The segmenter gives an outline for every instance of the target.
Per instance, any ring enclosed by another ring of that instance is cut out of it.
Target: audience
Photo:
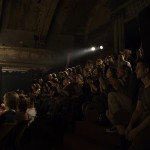
[[[9,92],[4,95],[4,100],[3,109],[1,109],[0,120],[0,124],[6,122],[19,122],[23,120],[28,120],[29,122],[27,129],[22,135],[22,143],[20,144],[21,148],[26,143],[25,147],[34,148],[31,143],[25,138],[32,138],[37,136],[36,132],[41,132],[40,128],[36,127],[39,125],[44,132],[43,137],[46,133],[46,129],[48,130],[47,135],[51,140],[51,146],[57,144],[56,139],[52,141],[52,137],[51,133],[54,134],[51,129],[57,130],[57,136],[62,140],[64,131],[72,127],[74,121],[86,119],[86,114],[88,110],[92,109],[96,110],[98,114],[98,118],[97,118],[99,125],[111,125],[111,127],[106,129],[107,132],[111,132],[115,131],[120,137],[120,148],[123,150],[127,150],[129,146],[131,150],[138,149],[138,145],[143,146],[143,144],[140,145],[139,139],[141,139],[141,143],[144,143],[142,137],[144,132],[149,132],[150,118],[149,120],[150,110],[150,105],[148,99],[149,98],[150,72],[149,60],[142,59],[144,53],[140,50],[137,51],[137,57],[134,61],[137,63],[135,73],[130,62],[132,55],[131,50],[124,49],[124,51],[119,53],[119,55],[115,54],[107,56],[103,59],[101,58],[94,61],[89,59],[84,66],[76,65],[76,67],[71,67],[57,73],[50,73],[43,78],[35,79],[31,86],[31,93],[26,93],[18,91],[17,93],[13,92]],[[44,143],[43,138],[39,144],[42,149],[41,143]],[[48,141],[47,139],[45,144],[48,145]],[[51,126],[47,127],[47,122]],[[32,130],[34,130],[33,134],[31,137]],[[34,140],[33,145],[37,143]],[[52,120],[54,120],[54,125],[52,121]]]
[[[140,87],[139,92],[137,104],[127,128],[126,129],[126,136],[129,141],[133,141],[132,146],[131,144],[130,150],[135,150],[149,149],[150,147],[149,143],[147,141],[142,133],[142,132],[146,133],[150,135],[150,103],[149,99],[150,95],[150,60],[142,59],[143,60],[138,60],[135,72],[138,79],[139,79],[143,82],[143,86]],[[140,142],[139,140],[140,138]]]

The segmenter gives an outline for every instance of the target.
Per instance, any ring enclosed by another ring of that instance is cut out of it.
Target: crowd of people
[[[63,71],[56,73],[51,73],[43,78],[34,79],[31,86],[32,90],[30,93],[24,93],[22,90],[5,93],[2,105],[1,103],[0,125],[7,123],[14,123],[13,130],[19,123],[25,122],[22,126],[21,131],[16,140],[11,138],[11,142],[10,147],[6,144],[10,138],[6,137],[1,141],[3,148],[24,149],[28,149],[43,148],[43,145],[49,147],[49,149],[63,141],[64,132],[74,126],[75,121],[85,119],[88,110],[93,109],[97,111],[98,115],[97,121],[99,125],[109,126],[111,127],[106,129],[106,132],[117,132],[120,138],[120,150],[124,150],[128,149],[133,150],[141,150],[145,145],[148,146],[148,137],[143,138],[150,130],[150,103],[149,99],[150,95],[150,61],[144,58],[143,50],[139,49],[136,54],[136,58],[133,59],[131,50],[126,49],[116,54],[110,55],[102,59],[92,60],[88,60],[83,67],[79,65],[67,68]],[[14,137],[14,129],[13,132]]]

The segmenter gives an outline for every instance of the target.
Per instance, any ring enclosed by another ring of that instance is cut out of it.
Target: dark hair
[[[117,69],[114,67],[111,66],[107,68],[110,69],[111,73],[113,78],[117,78]]]
[[[27,111],[29,101],[28,100],[24,95],[21,95],[19,96],[20,100],[19,98],[19,103],[18,107],[21,112],[26,112],[26,109]]]
[[[112,55],[115,61],[116,59],[117,61],[118,57],[117,53],[113,53]]]
[[[24,94],[24,91],[20,89],[18,89],[17,88],[16,93],[20,95],[20,94]]]

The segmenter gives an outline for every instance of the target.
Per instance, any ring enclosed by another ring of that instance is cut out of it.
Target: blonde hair
[[[16,92],[13,91],[5,93],[4,98],[4,100],[5,108],[9,110],[9,109],[13,109],[13,110],[17,111],[18,107],[19,100],[19,96]]]

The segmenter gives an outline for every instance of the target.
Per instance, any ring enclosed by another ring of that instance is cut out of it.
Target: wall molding
[[[43,69],[50,68],[53,64],[53,56],[51,51],[50,50],[40,49],[27,48],[17,47],[12,47],[0,46],[0,66],[3,67],[10,68],[14,67],[15,68],[34,69],[39,68]]]

